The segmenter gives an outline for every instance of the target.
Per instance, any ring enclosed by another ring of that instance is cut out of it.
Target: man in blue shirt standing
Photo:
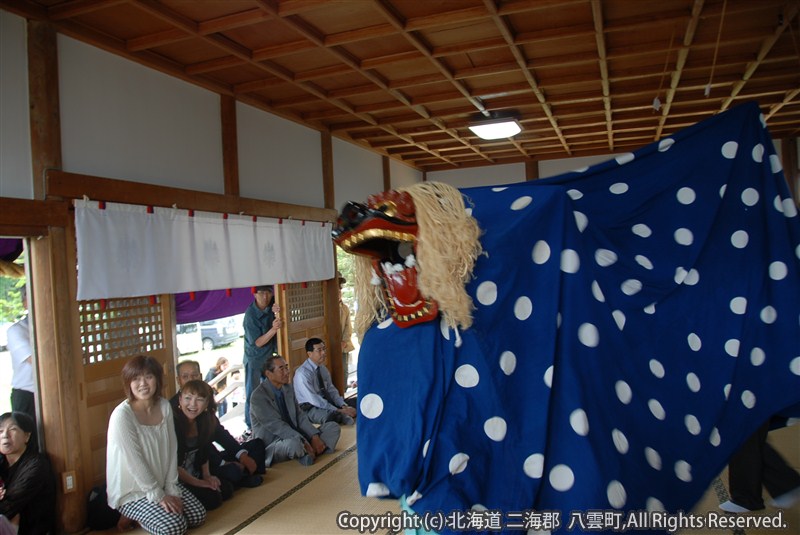
[[[280,308],[274,301],[274,293],[272,285],[255,287],[254,301],[246,310],[243,322],[244,332],[244,350],[243,363],[245,374],[245,416],[246,430],[241,438],[245,441],[251,439],[252,431],[250,413],[250,395],[260,385],[263,367],[267,359],[277,352],[277,334],[283,325],[280,316]]]

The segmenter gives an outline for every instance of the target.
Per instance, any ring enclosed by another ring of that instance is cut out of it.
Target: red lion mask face
[[[418,287],[418,272],[416,262],[416,248],[418,231],[414,203],[409,193],[392,191],[369,196],[366,204],[350,202],[343,208],[333,232],[334,242],[347,252],[370,258],[375,272],[380,279],[387,304],[393,319],[398,326],[406,327],[435,319],[438,313],[438,306],[436,302],[423,296]]]

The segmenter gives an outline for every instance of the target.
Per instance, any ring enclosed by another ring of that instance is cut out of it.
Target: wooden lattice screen
[[[150,353],[164,348],[164,335],[161,305],[157,296],[79,302],[80,332],[84,366],[132,356],[143,353]]]
[[[88,438],[84,448],[88,452],[84,475],[92,485],[101,484],[105,478],[105,452],[108,417],[114,408],[125,396],[120,377],[121,369],[131,357],[141,354],[146,354],[155,358],[161,363],[165,371],[163,395],[168,398],[174,393],[174,347],[169,329],[172,320],[169,316],[168,296],[140,297],[77,302],[83,367],[83,383],[80,390],[85,403]]]
[[[294,283],[281,285],[280,302],[283,309],[282,313],[287,323],[286,328],[286,342],[280,350],[289,363],[293,370],[297,367],[307,358],[304,347],[306,339],[315,336],[325,339],[324,286],[322,282]]]
[[[298,284],[287,284],[287,293],[286,291],[287,303],[288,317],[292,323],[303,321],[324,316],[323,282],[317,281]]]

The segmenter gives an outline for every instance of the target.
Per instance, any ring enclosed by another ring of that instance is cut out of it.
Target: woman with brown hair
[[[162,535],[182,535],[190,527],[198,526],[205,521],[206,511],[197,498],[179,484],[177,466],[177,442],[170,403],[161,396],[163,376],[163,368],[155,358],[140,354],[127,362],[122,370],[122,382],[127,398],[118,405],[111,414],[108,431],[106,472],[108,500],[109,505],[151,533]]]
[[[218,420],[213,416],[215,406],[212,388],[202,380],[192,380],[183,385],[178,395],[179,410],[175,412],[174,419],[177,439],[178,471],[179,480],[191,493],[195,495],[207,510],[217,509],[234,492],[232,483],[211,473],[208,452],[212,446],[212,440]]]

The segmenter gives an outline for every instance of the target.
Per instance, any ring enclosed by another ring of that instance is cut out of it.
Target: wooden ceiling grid
[[[441,3],[412,0],[118,0],[0,0],[0,6],[31,19],[49,20],[64,34],[269,112],[352,141],[425,171],[629,151],[747,100],[758,99],[775,138],[800,135],[800,0],[455,0]],[[491,112],[516,112],[524,131],[513,139],[483,141],[466,128],[474,117]],[[657,95],[661,104],[658,111],[652,105]]]

